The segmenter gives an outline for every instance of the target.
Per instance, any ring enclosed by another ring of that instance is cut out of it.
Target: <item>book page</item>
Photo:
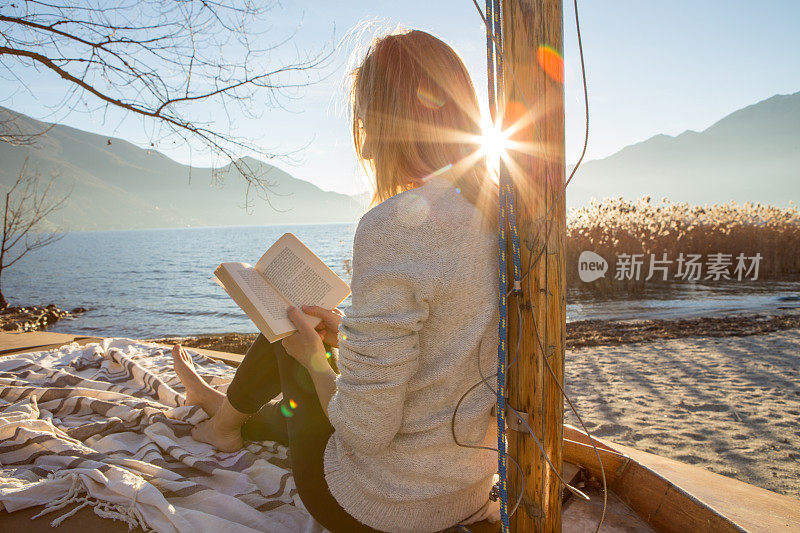
[[[253,322],[270,342],[274,342],[276,335],[274,331],[269,325],[265,318],[255,307],[244,293],[225,266],[222,264],[215,269],[213,278],[216,283],[222,287],[225,291]]]
[[[255,266],[255,270],[265,277],[286,299],[298,308],[302,305],[315,305],[328,309],[332,309],[347,297],[350,291],[346,283],[317,256],[291,233],[286,233],[265,253]]]
[[[223,265],[248,299],[269,324],[275,332],[290,331],[296,329],[288,318],[287,311],[290,304],[251,266],[243,263],[223,263]]]

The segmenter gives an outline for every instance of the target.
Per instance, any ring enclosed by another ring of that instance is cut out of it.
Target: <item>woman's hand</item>
[[[281,342],[287,353],[310,371],[321,363],[323,365],[327,367],[326,350],[323,344],[323,334],[313,328],[310,323],[306,320],[298,309],[292,306],[288,308],[288,316],[298,331],[289,336],[282,339]]]
[[[306,314],[321,318],[322,320],[315,328],[318,333],[322,336],[322,340],[331,347],[338,347],[338,331],[343,315],[341,311],[337,308],[330,310],[317,306],[311,306],[303,305],[302,309]]]

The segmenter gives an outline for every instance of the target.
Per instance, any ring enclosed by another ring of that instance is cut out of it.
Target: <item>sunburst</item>
[[[488,166],[491,172],[492,179],[497,181],[499,173],[500,161],[508,158],[508,151],[512,146],[512,142],[509,137],[509,131],[501,128],[499,124],[494,124],[488,119],[483,121],[482,134],[479,140],[480,151],[486,158]]]

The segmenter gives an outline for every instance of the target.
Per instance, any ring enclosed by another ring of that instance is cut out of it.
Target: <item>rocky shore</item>
[[[735,315],[716,317],[703,317],[671,320],[667,319],[624,321],[602,320],[591,320],[579,321],[567,324],[566,341],[567,348],[573,348],[627,344],[640,342],[701,336],[706,337],[738,337],[756,335],[791,329],[800,328],[800,313],[774,315]]]
[[[149,341],[167,345],[179,343],[186,347],[202,348],[231,353],[242,354],[246,353],[248,348],[257,337],[258,333],[224,333],[222,334],[207,334],[192,336],[177,336],[152,339],[146,339]]]
[[[0,312],[0,330],[14,332],[26,332],[44,329],[63,319],[71,318],[88,310],[84,308],[76,308],[71,311],[64,310],[53,304],[44,306],[8,307]]]
[[[609,346],[698,336],[713,337],[749,336],[796,328],[800,328],[800,314],[785,314],[781,315],[737,315],[718,317],[704,317],[674,320],[644,320],[632,321],[590,320],[567,323],[566,344],[567,349],[597,346]],[[244,354],[257,335],[256,333],[224,333],[162,338],[151,340],[166,344],[180,343],[188,347],[197,347],[232,353]]]

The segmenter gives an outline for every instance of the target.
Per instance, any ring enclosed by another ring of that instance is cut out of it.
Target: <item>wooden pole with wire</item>
[[[533,260],[535,265],[522,283],[522,294],[509,297],[508,358],[513,360],[520,327],[522,331],[518,360],[508,369],[509,405],[522,412],[556,468],[562,467],[563,399],[553,376],[563,384],[566,315],[564,246],[566,233],[565,195],[560,193],[564,185],[565,167],[562,0],[502,0],[504,73],[503,128],[510,132],[508,171],[516,191],[516,209],[521,245],[521,273],[527,273]],[[508,434],[509,452],[520,464],[526,476],[526,486],[520,507],[511,520],[511,531],[561,532],[561,486],[557,477],[548,466],[533,438],[522,428],[513,429],[515,416],[511,414],[506,416],[511,430]],[[513,506],[522,482],[516,469],[509,467],[509,505]],[[516,314],[517,302],[521,305],[521,324]],[[552,372],[546,367],[545,356]]]

